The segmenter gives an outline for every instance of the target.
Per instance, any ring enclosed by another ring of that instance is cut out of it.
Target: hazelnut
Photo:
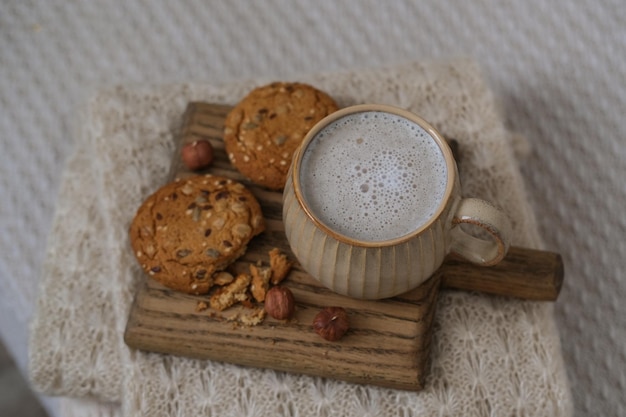
[[[273,318],[282,320],[290,318],[293,314],[295,309],[295,301],[292,292],[287,287],[281,286],[275,286],[266,293],[265,300],[265,311]]]
[[[181,151],[181,156],[184,163],[190,170],[197,170],[205,168],[212,163],[214,156],[213,148],[209,141],[201,140],[184,145]]]
[[[323,338],[329,341],[337,341],[345,334],[349,327],[349,323],[346,310],[341,307],[327,307],[318,313],[314,318],[313,325],[315,332]]]

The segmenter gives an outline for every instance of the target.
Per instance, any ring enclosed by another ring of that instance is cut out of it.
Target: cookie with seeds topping
[[[138,262],[149,276],[171,289],[191,294],[205,294],[213,287],[213,276],[216,271],[221,271],[244,253],[250,240],[264,230],[265,225],[260,206],[253,194],[242,184],[227,178],[208,174],[175,181],[163,186],[145,200],[139,208],[129,228],[130,242]]]
[[[224,127],[224,142],[226,151],[231,162],[241,173],[256,183],[273,190],[280,190],[284,187],[293,155],[307,133],[317,122],[338,109],[336,102],[328,94],[304,83],[290,82],[275,82],[254,89],[233,108],[226,117]]]

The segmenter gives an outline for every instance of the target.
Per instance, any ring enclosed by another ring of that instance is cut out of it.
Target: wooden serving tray
[[[261,325],[249,327],[230,320],[246,308],[239,305],[222,312],[196,310],[199,301],[207,301],[207,296],[194,296],[172,291],[146,276],[132,306],[124,337],[127,346],[143,350],[332,378],[352,382],[415,391],[423,389],[429,361],[433,319],[439,290],[441,286],[540,300],[555,300],[559,293],[563,278],[563,265],[559,254],[513,247],[506,259],[496,267],[481,268],[449,258],[431,279],[408,293],[388,299],[372,301],[357,300],[331,292],[302,270],[297,262],[289,276],[283,283],[291,289],[296,300],[296,310],[293,318],[287,321],[275,320],[268,316]],[[259,200],[266,220],[266,231],[252,240],[245,255],[236,262],[233,269],[247,272],[250,263],[268,262],[268,251],[277,247],[295,261],[285,236],[282,221],[282,194],[259,187],[246,180],[230,163],[225,153],[222,140],[223,120],[232,107],[206,103],[190,103],[185,114],[171,169],[171,178],[198,174],[187,171],[180,160],[179,151],[183,144],[201,139],[210,140],[215,150],[215,161],[207,172],[231,178],[245,184]],[[328,342],[318,336],[311,327],[314,316],[326,306],[342,306],[348,311],[351,328],[339,342]]]

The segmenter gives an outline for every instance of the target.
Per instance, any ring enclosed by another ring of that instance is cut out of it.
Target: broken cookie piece
[[[248,299],[247,290],[252,278],[249,274],[239,274],[234,280],[234,281],[226,286],[219,289],[210,297],[210,307],[216,310],[223,311],[236,303]]]
[[[272,276],[272,271],[270,267],[258,266],[250,263],[250,271],[252,278],[250,290],[255,300],[259,302],[263,302],[270,285],[270,280]]]
[[[286,278],[290,271],[293,263],[289,261],[286,255],[281,252],[279,248],[273,248],[269,253],[270,260],[271,276],[271,283],[276,285]]]

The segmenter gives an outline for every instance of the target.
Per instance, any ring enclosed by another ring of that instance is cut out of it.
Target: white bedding
[[[33,314],[44,257],[64,165],[74,146],[77,115],[98,88],[109,85],[201,81],[213,84],[257,77],[280,78],[344,69],[355,70],[410,61],[464,55],[479,62],[501,106],[506,126],[528,138],[531,152],[521,168],[546,247],[563,253],[566,264],[566,286],[554,308],[577,415],[623,415],[626,411],[622,398],[626,385],[626,310],[621,301],[626,295],[626,283],[623,279],[626,227],[624,177],[626,173],[625,75],[626,71],[626,9],[619,1],[545,2],[540,0],[512,3],[495,2],[325,1],[186,2],[105,0],[96,2],[39,1],[5,2],[0,11],[0,137],[2,141],[0,176],[5,197],[0,204],[1,233],[0,238],[0,335],[26,373],[28,326]]]

